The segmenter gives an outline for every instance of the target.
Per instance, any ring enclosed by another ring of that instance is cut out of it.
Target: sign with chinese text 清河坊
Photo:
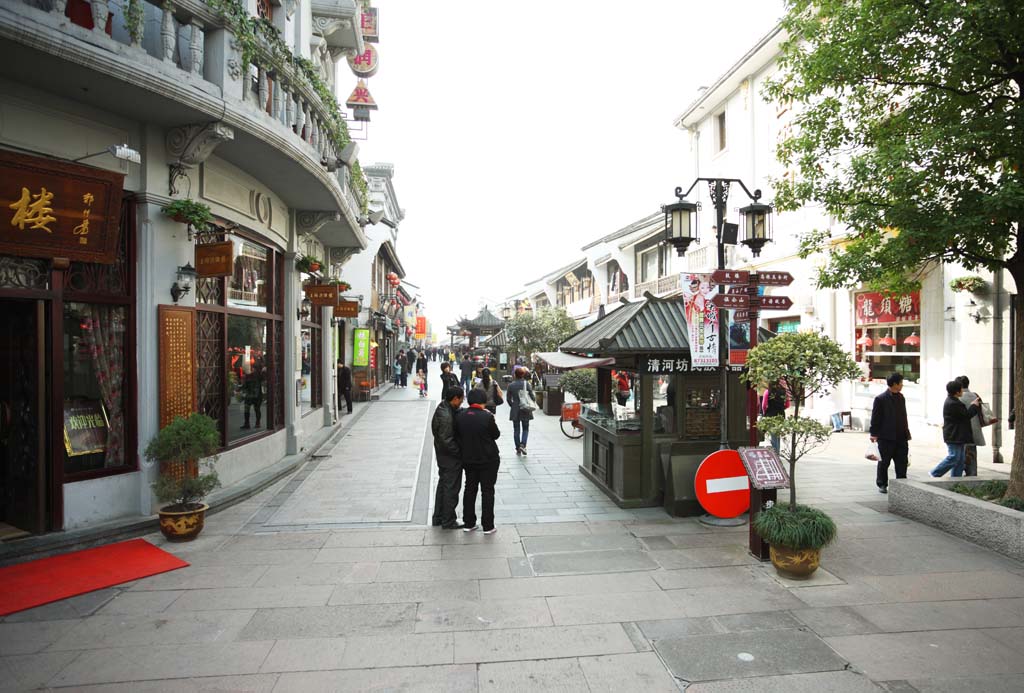
[[[689,354],[681,353],[677,354],[661,354],[642,356],[637,359],[637,372],[644,375],[669,375],[678,373],[711,372],[717,370],[717,366],[710,367],[706,366],[697,366],[691,362]]]
[[[353,330],[353,366],[358,367],[365,367],[369,365],[370,339],[370,332],[368,328],[357,328]]]
[[[158,309],[158,327],[159,333],[158,348],[160,409],[159,418],[161,427],[168,425],[178,416],[187,417],[196,410],[195,362],[196,358],[195,312],[192,308],[160,305]]]
[[[0,253],[29,257],[49,259],[60,257],[76,261],[109,264],[115,262],[119,245],[120,216],[123,174],[95,168],[4,151],[0,151],[0,212],[4,213],[0,226]]]
[[[427,322],[425,316],[417,316],[415,325],[416,323],[414,338],[417,339],[422,339],[426,336],[427,328]]]
[[[860,292],[855,295],[856,326],[861,326],[900,323],[916,323],[920,321],[920,292],[891,293],[885,292]]]
[[[63,412],[64,439],[66,452],[69,457],[101,452],[105,452],[109,424],[104,407],[99,400],[71,400],[65,402]]]
[[[199,277],[220,277],[233,276],[234,244],[230,241],[226,242],[197,245],[195,249],[195,269]]]
[[[357,318],[359,315],[359,302],[355,301],[339,300],[338,304],[334,306],[333,316],[337,318]]]
[[[309,284],[304,287],[305,296],[313,305],[322,306],[336,306],[339,302],[339,285],[335,284]]]
[[[774,449],[767,447],[739,447],[738,451],[751,483],[754,488],[761,490],[789,488],[789,475]]]
[[[719,330],[718,311],[713,302],[718,293],[718,286],[711,283],[711,274],[690,274],[682,273],[680,277],[681,292],[684,300],[685,315],[688,329],[692,366],[700,368],[717,368],[719,364]]]

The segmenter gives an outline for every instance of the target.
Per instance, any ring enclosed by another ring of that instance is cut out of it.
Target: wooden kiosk
[[[621,508],[663,506],[670,515],[686,516],[703,514],[694,492],[693,482],[697,467],[706,456],[720,447],[720,419],[721,375],[717,367],[701,371],[692,367],[683,298],[659,299],[647,293],[644,300],[626,304],[582,330],[560,346],[562,352],[590,359],[614,359],[614,364],[598,366],[598,402],[584,406],[579,419],[584,427],[582,472],[602,489]],[[728,373],[728,440],[731,448],[748,444],[746,386],[739,381],[739,372]],[[628,401],[622,406],[616,400],[612,371],[625,371],[632,385]]]

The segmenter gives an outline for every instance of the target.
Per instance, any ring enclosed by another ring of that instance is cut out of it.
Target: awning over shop
[[[601,366],[614,365],[616,359],[612,358],[588,358],[562,352],[538,352],[537,356],[554,368],[563,369],[593,368]]]

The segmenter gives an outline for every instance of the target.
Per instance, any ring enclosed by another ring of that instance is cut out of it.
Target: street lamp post
[[[740,179],[698,177],[684,193],[681,186],[674,190],[678,202],[663,206],[666,219],[665,239],[675,246],[679,256],[684,256],[689,245],[698,238],[696,216],[700,203],[687,202],[686,198],[700,182],[707,183],[716,216],[717,269],[725,270],[725,246],[728,239],[735,245],[738,225],[725,222],[728,200],[731,184],[737,183],[750,199],[752,204],[740,210],[744,220],[744,237],[741,242],[750,247],[755,257],[759,256],[761,248],[772,239],[771,206],[759,202],[762,192],[758,189],[751,192]],[[720,390],[720,449],[728,449],[728,348],[727,313],[725,308],[718,308],[718,338],[719,366],[721,371]],[[756,330],[756,311],[751,307],[751,320],[752,330]],[[726,285],[719,285],[719,293],[724,294],[727,290]],[[756,334],[751,334],[751,340],[756,339]]]

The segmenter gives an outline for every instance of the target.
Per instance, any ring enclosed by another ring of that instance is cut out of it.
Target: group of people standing
[[[947,446],[947,456],[929,472],[931,477],[938,478],[951,471],[951,477],[977,476],[977,447],[986,445],[983,427],[995,423],[999,420],[991,417],[983,419],[982,401],[978,395],[969,390],[970,381],[967,376],[961,376],[945,384],[947,396],[943,406],[943,439]],[[887,377],[887,390],[875,397],[869,431],[871,442],[877,444],[878,456],[876,482],[879,492],[887,493],[889,464],[894,463],[896,478],[906,479],[909,462],[909,442],[911,438],[905,400],[902,394],[904,377],[896,372]]]
[[[494,489],[500,464],[500,455],[496,441],[501,436],[495,420],[496,407],[508,402],[514,429],[514,441],[517,455],[525,455],[530,421],[536,406],[526,368],[516,368],[514,380],[505,394],[491,376],[489,367],[482,369],[480,378],[468,391],[461,386],[449,363],[441,363],[442,398],[433,415],[431,427],[439,474],[432,524],[447,529],[462,529],[467,532],[477,530],[476,503],[478,492],[481,498],[481,527],[485,535],[494,533]],[[462,523],[458,523],[457,510],[463,473],[465,473],[465,486],[462,505]],[[463,409],[464,399],[469,407]]]

